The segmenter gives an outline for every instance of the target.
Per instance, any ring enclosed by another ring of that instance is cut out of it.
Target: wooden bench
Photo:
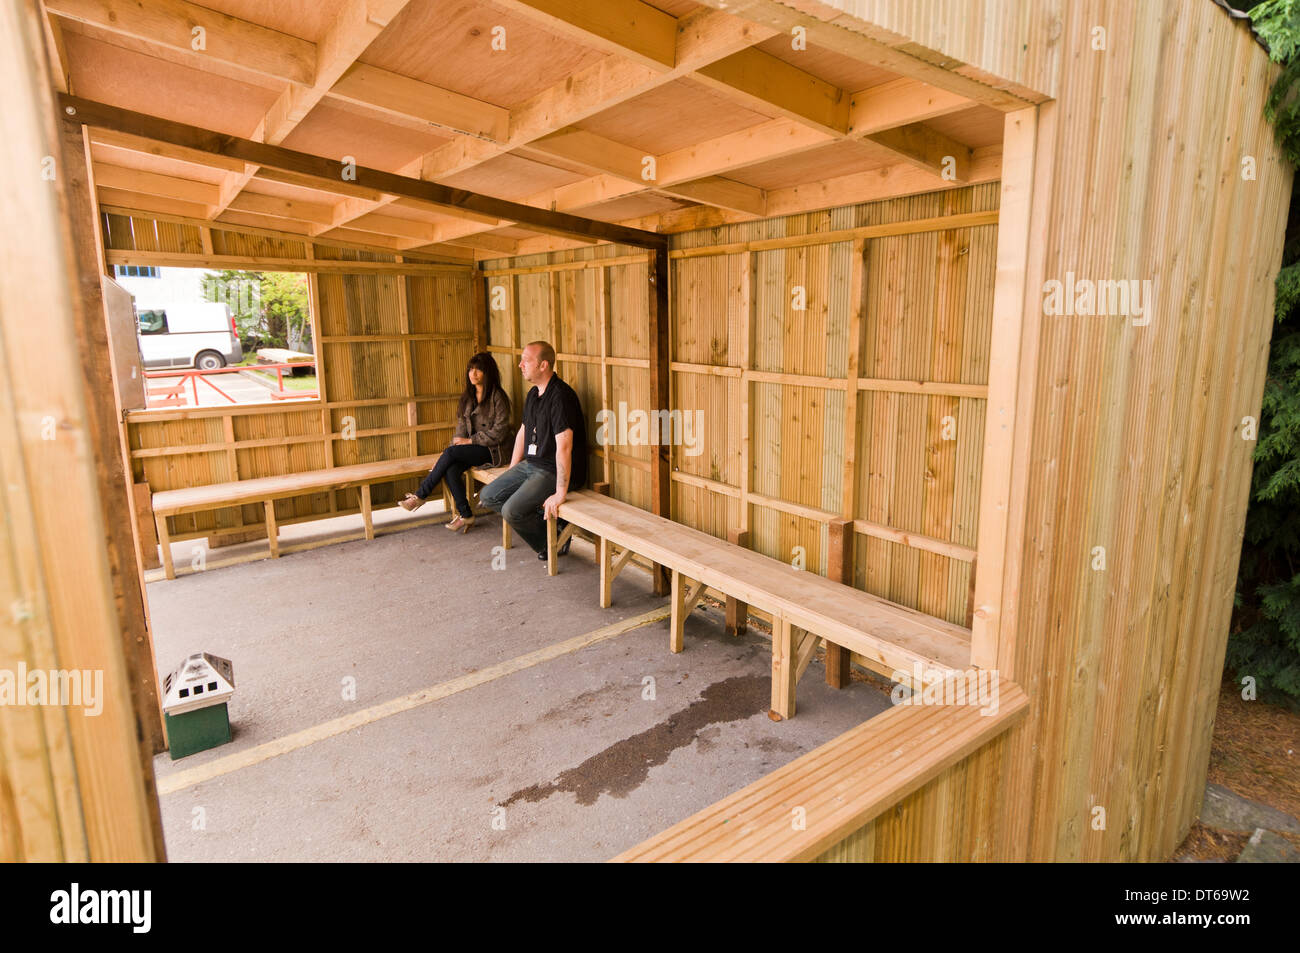
[[[773,615],[772,716],[778,720],[795,715],[795,686],[812,658],[819,640],[856,652],[877,671],[913,673],[918,665],[923,678],[940,677],[970,666],[970,630],[803,570],[592,491],[571,492],[558,513],[570,526],[558,533],[555,520],[548,520],[549,572],[556,574],[556,551],[578,526],[598,537],[601,608],[611,605],[613,580],[634,553],[672,570],[670,651],[681,652],[684,646],[684,620],[707,587]]]
[[[176,579],[171,550],[171,536],[167,523],[168,517],[218,508],[259,502],[264,504],[267,534],[271,557],[279,557],[278,531],[274,507],[275,500],[306,494],[355,487],[360,487],[361,510],[367,539],[374,539],[370,492],[370,485],[430,471],[439,458],[440,454],[427,456],[344,466],[328,469],[157,492],[151,497],[166,578]]]
[[[508,470],[508,465],[494,468],[484,467],[477,467],[467,470],[465,474],[466,489],[467,497],[473,507],[473,500],[480,498],[475,484],[488,485]],[[510,524],[502,517],[502,547],[509,550],[512,546],[512,538]],[[444,487],[444,497],[450,512],[451,503],[450,495]]]
[[[999,678],[993,693],[995,673],[985,673],[988,697],[996,698],[996,711],[977,697],[973,704],[899,705],[867,721],[614,858],[614,862],[773,862],[813,860],[835,847],[834,859],[859,861],[875,859],[871,831],[862,831],[871,821],[958,762],[976,752],[1014,724],[1028,709],[1028,697],[1015,683]]]

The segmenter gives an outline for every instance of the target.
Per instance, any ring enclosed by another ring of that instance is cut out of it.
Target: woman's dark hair
[[[466,366],[465,377],[466,385],[459,402],[457,412],[458,417],[474,410],[478,404],[476,388],[469,378],[469,370],[474,369],[480,370],[484,376],[483,402],[490,401],[495,391],[501,389],[499,370],[496,361],[489,352],[480,352],[471,357]]]

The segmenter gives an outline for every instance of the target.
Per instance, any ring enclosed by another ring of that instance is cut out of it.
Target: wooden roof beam
[[[493,5],[536,22],[551,33],[571,39],[580,44],[620,56],[655,70],[672,69],[676,64],[677,18],[639,0],[493,0]]]
[[[761,50],[750,48],[697,70],[694,79],[764,114],[775,112],[779,115],[796,119],[815,129],[840,137],[847,135],[849,116],[849,97],[843,90]]]
[[[580,239],[615,241],[647,248],[666,248],[666,239],[659,235],[517,203],[361,166],[345,167],[341,162],[237,137],[219,134],[203,129],[61,94],[58,102],[65,121],[106,128],[236,158],[252,164],[275,167],[324,182],[342,180],[346,171],[357,185],[388,194],[413,198],[434,206],[459,209],[518,222],[525,227],[568,234]]]
[[[317,46],[308,41],[245,21],[184,0],[45,0],[47,11],[82,23],[176,49],[193,51],[194,30],[202,27],[205,49],[194,55],[209,57],[237,65],[254,72],[303,85],[314,83],[317,64]]]
[[[411,0],[347,0],[336,19],[320,42],[314,47],[315,62],[311,84],[302,84],[291,81],[267,112],[251,138],[274,145],[282,143],[320,101],[334,84]],[[250,164],[244,171],[231,174],[223,185],[217,212],[224,211],[257,172],[256,166]]]
[[[771,36],[775,32],[717,11],[700,10],[676,21],[676,39],[673,69],[650,67],[618,57],[609,57],[558,82],[511,109],[507,142],[491,142],[462,137],[423,156],[419,178],[434,181],[468,170],[484,162],[542,138],[653,89],[689,75],[698,68],[731,55]],[[356,215],[376,210],[377,206],[357,208]]]
[[[802,27],[809,45],[826,49],[888,71],[956,94],[968,100],[1006,112],[1033,106],[1030,101],[924,60],[866,34],[870,27],[834,8],[821,6],[825,20],[776,0],[698,0],[706,6],[715,8],[775,31],[791,35],[796,27]]]
[[[219,196],[219,186],[198,181],[144,171],[100,162],[95,162],[94,167],[96,185],[124,191],[170,198],[200,205],[214,205]]]

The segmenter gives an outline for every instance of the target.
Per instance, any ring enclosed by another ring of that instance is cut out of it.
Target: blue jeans
[[[500,513],[522,539],[539,554],[547,549],[546,528],[542,505],[556,491],[556,473],[524,460],[509,469],[481,491],[480,500],[484,506]]]

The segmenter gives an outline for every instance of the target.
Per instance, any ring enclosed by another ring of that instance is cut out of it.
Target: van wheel
[[[195,367],[200,370],[212,370],[222,368],[226,365],[226,361],[222,355],[214,351],[205,351],[196,356],[195,363]]]

